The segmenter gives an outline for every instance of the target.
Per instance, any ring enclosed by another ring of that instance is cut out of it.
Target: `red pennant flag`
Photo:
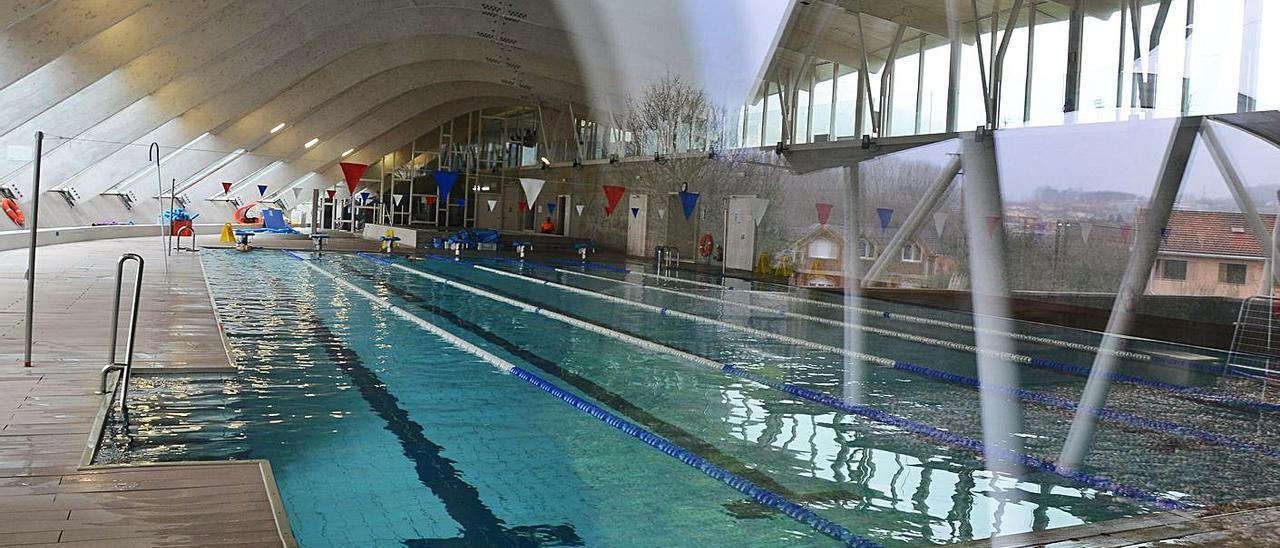
[[[229,191],[232,185],[232,182],[226,181],[225,181],[221,183],[221,184],[224,190],[224,194],[229,193]]]
[[[834,204],[826,203],[815,203],[819,224],[823,225],[827,225]]]
[[[622,186],[605,185],[602,188],[606,195],[607,201],[605,208],[606,216],[611,215],[617,206],[626,189]]]
[[[519,213],[523,213],[527,208],[528,210],[528,205],[526,201],[525,200],[522,200],[518,201],[518,211]]]
[[[355,189],[358,184],[360,179],[368,168],[365,164],[342,162],[340,164],[349,192],[353,194]]]
[[[437,196],[426,196],[426,201],[429,207],[430,206],[434,206],[437,200]]]
[[[994,234],[995,230],[999,226],[1000,218],[997,216],[986,216],[987,229],[989,236]]]
[[[335,196],[336,192],[337,191],[333,189],[332,189],[325,190],[329,200],[333,200]]]

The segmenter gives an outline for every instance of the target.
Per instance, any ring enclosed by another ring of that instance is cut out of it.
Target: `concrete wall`
[[[60,227],[40,229],[37,233],[37,246],[105,239],[157,236],[155,245],[159,246],[160,226],[156,224],[146,225],[129,225]],[[0,251],[28,247],[30,242],[30,232],[26,230],[0,231]],[[218,234],[223,225],[217,224],[194,224],[197,234]]]

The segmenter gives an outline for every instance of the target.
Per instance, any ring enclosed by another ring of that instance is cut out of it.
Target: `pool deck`
[[[100,370],[106,360],[116,260],[123,252],[142,254],[146,262],[136,346],[135,374],[174,372],[233,372],[196,254],[185,253],[165,259],[158,237],[63,244],[38,248],[33,367],[23,368],[26,250],[0,251],[0,545],[166,546],[222,545],[285,546],[294,545],[268,463],[257,461],[126,466],[87,466],[87,448],[93,444],[106,397],[96,393]],[[127,311],[133,265],[126,266],[124,307]],[[127,315],[121,322],[122,350]]]
[[[1041,532],[1005,536],[990,540],[975,541],[954,546],[973,547],[985,546],[1002,547],[1088,547],[1092,548],[1166,545],[1171,546],[1201,546],[1249,548],[1263,546],[1280,546],[1280,498],[1271,498],[1198,510],[1165,512],[1138,517],[1067,527]]]

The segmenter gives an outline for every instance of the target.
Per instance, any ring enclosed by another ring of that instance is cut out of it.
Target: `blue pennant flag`
[[[261,185],[257,185],[257,187],[260,193],[260,196],[265,196],[265,193],[268,187],[268,186],[264,184],[259,184]]]
[[[886,233],[894,212],[894,210],[890,208],[877,208],[876,211],[879,218],[882,235]]]
[[[684,216],[686,220],[690,219],[700,195],[696,193],[684,191],[680,191],[679,195],[682,205]]]
[[[465,196],[464,198],[460,198],[456,200],[457,205],[461,207],[465,207],[466,201]]]
[[[639,209],[640,208],[634,207],[630,208],[630,209],[633,215],[633,217],[638,217]]]
[[[435,170],[433,174],[438,186],[440,194],[446,201],[451,190],[459,176],[459,172],[443,170]]]
[[[552,202],[547,204],[547,210],[549,215],[554,213],[556,207],[556,203]]]
[[[367,203],[370,195],[371,194],[367,191],[362,191],[360,194],[362,204]]]

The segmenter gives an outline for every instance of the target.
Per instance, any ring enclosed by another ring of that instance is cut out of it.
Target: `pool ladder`
[[[674,269],[678,267],[680,260],[680,253],[678,248],[674,246],[656,246],[655,251],[656,266],[659,271]]]
[[[114,300],[107,365],[102,368],[99,393],[107,394],[108,375],[113,371],[121,371],[121,376],[118,383],[121,417],[127,429],[128,416],[127,399],[128,385],[131,373],[143,276],[144,262],[142,257],[134,253],[126,253],[121,256],[117,263]],[[137,268],[132,299],[124,362],[119,364],[116,360],[116,355],[124,264],[129,261],[137,261]]]

